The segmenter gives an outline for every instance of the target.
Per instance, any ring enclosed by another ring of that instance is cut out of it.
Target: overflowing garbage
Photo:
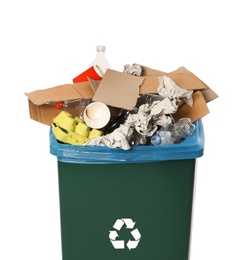
[[[195,129],[195,122],[210,112],[206,104],[219,96],[216,93],[192,73],[183,67],[173,72],[168,73],[148,68],[139,64],[123,64],[121,72],[113,70],[106,59],[104,46],[98,46],[96,57],[89,68],[73,79],[73,83],[27,93],[29,104],[30,117],[37,121],[50,126],[57,141],[70,145],[91,146],[105,146],[127,150],[136,145],[175,145],[190,137]]]

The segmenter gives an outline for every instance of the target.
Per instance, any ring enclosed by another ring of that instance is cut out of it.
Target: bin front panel
[[[75,164],[58,161],[59,186],[60,198],[61,225],[63,260],[105,260],[147,260],[151,259],[160,260],[187,260],[189,248],[195,165],[196,159],[165,161],[149,163],[113,164]]]

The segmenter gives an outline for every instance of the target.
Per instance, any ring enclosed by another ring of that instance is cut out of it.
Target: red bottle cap
[[[61,109],[63,105],[63,102],[56,102],[55,106],[57,109]]]

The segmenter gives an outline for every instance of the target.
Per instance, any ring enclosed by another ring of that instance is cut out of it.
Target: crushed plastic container
[[[205,138],[202,121],[195,121],[195,130],[191,136],[179,144],[164,146],[134,146],[128,151],[118,148],[114,149],[102,146],[77,146],[59,143],[50,129],[50,153],[57,157],[58,164],[60,207],[62,251],[63,260],[94,260],[98,259],[137,260],[153,259],[158,260],[168,259],[175,260],[188,260],[189,255],[193,202],[193,193],[197,159],[203,155]]]

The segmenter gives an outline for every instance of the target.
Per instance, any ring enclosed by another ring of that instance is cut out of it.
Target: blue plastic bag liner
[[[203,155],[205,138],[203,125],[201,119],[200,119],[194,123],[196,127],[192,135],[188,137],[182,142],[178,144],[165,145],[161,146],[146,145],[138,146],[132,146],[130,150],[124,150],[120,148],[112,148],[105,146],[82,146],[59,143],[56,139],[50,127],[50,153],[56,156],[58,161],[77,164],[93,164],[136,163],[159,162],[157,161],[175,160],[192,159],[200,157]]]

